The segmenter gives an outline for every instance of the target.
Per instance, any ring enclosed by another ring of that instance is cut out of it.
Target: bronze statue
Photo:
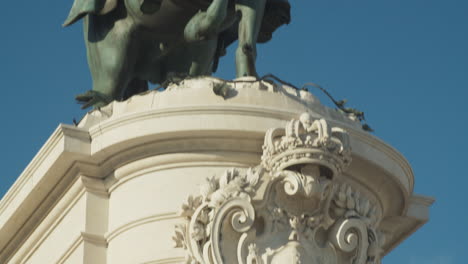
[[[93,79],[93,89],[75,98],[83,104],[83,109],[91,106],[100,107],[114,100],[123,100],[148,89],[147,82],[162,84],[173,75],[193,76],[210,75],[216,68],[219,57],[223,55],[224,49],[238,38],[239,44],[236,53],[236,62],[237,76],[256,76],[255,62],[256,52],[256,42],[265,42],[271,39],[271,35],[277,28],[290,21],[289,4],[286,0],[76,0],[64,25],[69,26],[84,17],[84,29],[88,61]]]

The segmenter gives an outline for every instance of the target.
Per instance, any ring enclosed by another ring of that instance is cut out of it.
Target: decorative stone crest
[[[338,182],[337,177],[351,161],[348,134],[342,128],[332,127],[323,119],[313,121],[306,112],[297,120],[292,120],[282,129],[271,129],[266,133],[261,166],[244,171],[236,169],[229,170],[219,177],[208,178],[201,188],[201,195],[194,197],[190,196],[187,204],[183,205],[181,214],[185,219],[185,223],[177,226],[174,238],[176,246],[186,250],[186,263],[219,263],[264,264],[286,263],[317,264],[338,264],[345,263],[362,264],[379,263],[382,237],[376,230],[380,215],[380,210],[372,200],[361,194],[347,184]]]

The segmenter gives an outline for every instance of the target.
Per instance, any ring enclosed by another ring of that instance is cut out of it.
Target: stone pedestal
[[[361,129],[360,124],[342,113],[325,107],[310,93],[282,85],[248,80],[225,81],[214,78],[188,79],[172,86],[163,92],[151,91],[88,113],[77,126],[60,125],[0,203],[0,263],[185,263],[378,263],[382,257],[427,221],[431,198],[413,195],[413,174],[408,162],[396,150]]]

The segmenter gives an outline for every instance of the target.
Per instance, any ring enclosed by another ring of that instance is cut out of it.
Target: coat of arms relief
[[[381,210],[375,198],[360,193],[350,184],[343,180],[342,173],[351,162],[351,154],[348,133],[339,127],[331,127],[329,123],[323,119],[315,120],[305,112],[297,119],[288,122],[285,128],[273,128],[266,132],[261,165],[247,170],[232,169],[217,177],[208,178],[202,185],[199,196],[190,196],[187,203],[183,205],[181,214],[186,222],[177,226],[174,238],[177,246],[186,250],[186,263],[220,264],[225,263],[260,264],[294,263],[309,264],[337,264],[346,263],[361,264],[380,263],[380,258],[383,235],[376,230],[381,217]]]

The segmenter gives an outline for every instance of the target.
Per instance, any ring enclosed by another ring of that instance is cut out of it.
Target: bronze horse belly
[[[85,16],[85,39],[87,48],[88,62],[93,78],[93,90],[78,96],[77,100],[83,103],[83,108],[91,106],[100,107],[114,100],[123,100],[134,94],[147,90],[147,82],[164,83],[172,72],[194,76],[211,74],[213,60],[219,56],[218,50],[227,46],[239,36],[239,46],[236,53],[237,76],[256,76],[255,63],[256,50],[255,46],[259,32],[266,0],[242,0],[238,1],[222,0],[76,0],[65,23],[65,27]],[[236,13],[242,14],[234,24]],[[218,38],[222,38],[221,46],[219,46]],[[224,29],[228,34],[220,34]],[[286,0],[267,0],[273,2]]]

